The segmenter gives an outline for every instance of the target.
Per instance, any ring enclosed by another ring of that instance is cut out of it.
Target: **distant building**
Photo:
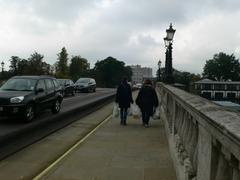
[[[141,83],[146,79],[153,79],[152,70],[152,68],[145,67],[141,67],[141,65],[134,65],[130,66],[132,70],[132,80],[133,84],[140,83]]]
[[[201,96],[211,100],[215,100],[219,101],[224,100],[229,100],[235,102],[240,102],[240,81],[213,81],[208,79],[205,79],[195,82],[195,89],[196,89],[198,94]]]

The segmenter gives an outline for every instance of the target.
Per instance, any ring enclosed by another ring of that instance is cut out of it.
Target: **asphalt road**
[[[0,118],[0,144],[12,137],[16,139],[16,135],[20,133],[22,134],[26,131],[28,131],[32,129],[47,128],[46,125],[52,123],[59,123],[55,121],[68,121],[65,119],[73,118],[77,118],[78,110],[81,111],[81,107],[83,107],[87,105],[95,102],[104,98],[105,97],[107,97],[112,94],[115,94],[116,89],[108,89],[98,88],[95,93],[78,93],[74,96],[65,97],[62,104],[62,108],[59,114],[52,114],[50,110],[45,110],[47,111],[42,112],[35,118],[33,122],[29,123],[25,123],[21,121],[17,118],[11,119],[13,118]],[[70,111],[73,114],[69,114]]]

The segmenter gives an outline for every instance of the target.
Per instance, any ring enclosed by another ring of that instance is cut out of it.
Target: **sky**
[[[87,59],[93,67],[97,60],[102,60],[109,56],[115,57],[119,60],[123,61],[128,65],[140,65],[153,68],[153,73],[158,68],[157,64],[160,59],[164,68],[165,63],[165,48],[163,39],[166,35],[166,30],[171,22],[176,30],[173,43],[173,67],[181,71],[187,71],[193,73],[202,73],[204,65],[207,60],[212,58],[214,54],[221,52],[229,54],[234,54],[239,60],[240,54],[240,0],[186,0],[182,1],[176,0],[10,0],[0,0],[0,62],[4,61],[7,67],[11,56],[18,56],[21,58],[29,58],[30,54],[37,52],[44,55],[44,59],[47,63],[52,64],[56,62],[58,53],[60,52],[62,47],[66,47],[69,57],[79,55]]]

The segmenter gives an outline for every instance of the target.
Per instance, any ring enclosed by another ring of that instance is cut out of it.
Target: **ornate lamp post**
[[[170,84],[174,83],[172,64],[172,44],[174,35],[176,30],[175,31],[172,27],[172,25],[171,23],[169,29],[166,30],[167,35],[164,39],[166,49],[166,53],[165,70],[165,74],[164,81],[169,84]]]
[[[160,71],[161,65],[161,60],[159,60],[158,63],[158,81],[161,81],[161,69]]]
[[[2,68],[2,74],[4,70],[4,64],[5,64],[2,60],[1,64]]]

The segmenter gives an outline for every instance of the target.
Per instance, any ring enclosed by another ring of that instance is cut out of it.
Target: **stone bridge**
[[[233,112],[226,110],[203,98],[165,84],[159,83],[157,86],[157,90],[161,97],[160,110],[161,117],[164,121],[166,133],[168,138],[169,146],[178,179],[183,180],[240,180],[240,113]]]

